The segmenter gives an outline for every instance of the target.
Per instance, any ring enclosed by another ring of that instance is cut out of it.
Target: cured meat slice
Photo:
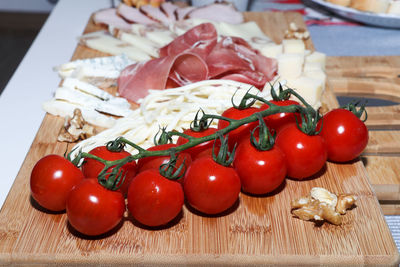
[[[200,55],[204,59],[211,51],[217,43],[217,33],[215,27],[210,23],[203,23],[191,29],[184,34],[178,37],[172,42],[166,46],[162,47],[160,50],[160,56],[176,55],[184,51],[189,50]]]
[[[180,86],[190,83],[205,80],[208,76],[208,72],[206,64],[198,55],[191,53],[183,53],[175,56],[168,56],[131,65],[124,69],[118,79],[118,91],[121,96],[135,102],[147,95],[149,89],[165,89],[167,86],[170,79]]]
[[[259,72],[250,71],[246,70],[239,70],[241,71],[237,71],[234,73],[227,74],[223,76],[219,77],[213,77],[217,79],[231,80],[244,83],[253,85],[257,88],[263,88],[265,84],[265,83],[269,81],[266,76]]]
[[[233,24],[238,24],[244,22],[243,14],[235,9],[235,7],[231,4],[220,4],[217,3],[208,5],[200,7],[193,10],[187,15],[189,18],[193,18],[206,19],[211,21],[220,22],[225,22]]]
[[[180,86],[195,82],[212,78],[217,79],[229,79],[254,85],[258,88],[262,88],[266,82],[272,79],[276,71],[276,61],[258,54],[244,39],[237,37],[224,37],[221,42],[217,42],[217,36],[215,28],[211,23],[203,23],[193,28],[183,35],[178,37],[168,45],[163,47],[160,51],[160,58],[144,62],[129,66],[122,72],[118,80],[119,90],[120,95],[136,102],[141,98],[147,95],[149,89],[163,89],[173,86]]]
[[[167,17],[167,15],[163,13],[159,7],[154,7],[150,5],[144,5],[140,7],[140,11],[153,20],[157,21],[165,25],[168,25],[171,21],[169,17]]]
[[[114,8],[110,8],[106,9],[103,9],[99,11],[95,12],[94,17],[93,15],[93,20],[95,24],[103,24],[117,28],[122,30],[129,31],[131,27],[131,24],[126,21],[117,14],[117,10]]]
[[[125,4],[121,3],[118,7],[116,12],[126,20],[133,23],[137,23],[146,25],[151,24],[157,23],[157,21],[151,19],[147,16],[143,14],[139,11],[139,9],[129,6]]]
[[[168,17],[171,22],[173,22],[177,20],[175,11],[178,9],[178,6],[170,2],[165,2],[161,4],[160,8],[163,13]]]
[[[252,72],[259,73],[265,76],[266,80],[270,80],[274,77],[277,67],[276,60],[265,57],[261,55],[255,50],[250,47],[246,41],[238,37],[224,37],[217,45],[209,55],[206,60],[210,71],[209,75],[213,78],[221,75],[225,73],[229,73],[247,70],[241,74],[248,74]],[[259,80],[254,78],[251,80]]]
[[[179,7],[175,10],[175,14],[178,21],[181,20],[182,20],[186,19],[187,15],[196,8],[192,6],[188,6],[186,7]]]

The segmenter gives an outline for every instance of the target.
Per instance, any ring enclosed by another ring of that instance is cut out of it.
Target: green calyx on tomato
[[[273,84],[271,84],[269,83],[271,90],[270,89],[271,95],[274,101],[284,101],[289,99],[291,95],[291,91],[289,89],[283,90],[282,84],[280,82],[279,85],[279,94],[277,94]]]
[[[207,119],[204,119],[203,115],[205,114],[203,110],[200,108],[196,113],[194,120],[192,121],[190,125],[190,129],[195,132],[201,132],[207,130],[211,124],[213,120],[208,121]],[[199,119],[198,117],[200,112],[202,113],[202,117]]]
[[[360,104],[362,105],[358,107],[357,104],[358,106],[360,102],[358,101],[356,102],[351,102],[344,106],[343,106],[339,108],[345,109],[350,111],[356,116],[363,122],[364,122],[367,120],[368,116],[367,112],[365,108],[366,103]],[[364,119],[361,119],[364,113],[365,114]]]
[[[275,138],[276,133],[272,135],[265,123],[264,118],[258,113],[257,112],[257,116],[259,120],[259,125],[251,131],[250,140],[251,144],[256,148],[261,151],[265,151],[270,150],[274,146]],[[255,133],[258,128],[258,141],[256,137],[255,138]]]
[[[187,159],[183,159],[183,163],[182,161],[178,167],[178,159],[174,148],[171,148],[171,152],[170,159],[167,163],[162,164],[159,168],[159,171],[162,176],[170,180],[176,180],[181,179],[184,175],[186,170],[185,161]]]
[[[321,120],[320,128],[318,125],[319,120],[322,118],[320,114],[312,108],[308,107],[305,110],[300,113],[301,120],[301,124],[300,125],[296,117],[296,124],[299,130],[308,135],[315,135],[319,134],[322,129],[323,122]]]
[[[172,136],[166,131],[166,127],[160,127],[159,131],[157,133],[154,137],[153,141],[155,145],[161,145],[170,143],[174,142],[172,140]]]
[[[234,146],[231,152],[229,151],[228,136],[228,134],[225,138],[222,134],[218,133],[218,136],[220,140],[220,144],[221,144],[219,148],[218,154],[215,154],[215,144],[218,142],[215,139],[212,152],[212,157],[215,162],[223,166],[227,167],[231,165],[234,159],[235,152],[236,148],[236,143]]]

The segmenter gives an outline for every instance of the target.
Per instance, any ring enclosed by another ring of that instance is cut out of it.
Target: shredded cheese
[[[180,131],[190,127],[191,122],[200,108],[202,108],[206,114],[220,114],[226,109],[232,106],[231,98],[234,96],[233,100],[237,105],[248,90],[253,93],[265,98],[270,99],[270,93],[268,89],[262,92],[248,84],[227,80],[207,80],[172,89],[162,90],[150,90],[148,95],[140,101],[140,107],[135,110],[127,117],[119,119],[114,126],[94,136],[82,141],[74,147],[75,155],[79,151],[87,152],[96,147],[103,145],[119,136],[123,136],[138,145],[146,149],[153,145],[153,138],[157,133],[161,127],[165,127],[169,130],[175,130]],[[127,146],[127,150],[131,153],[135,152],[133,148]],[[216,126],[218,121],[214,120],[211,125]]]

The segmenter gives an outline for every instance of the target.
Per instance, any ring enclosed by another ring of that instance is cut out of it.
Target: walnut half
[[[347,194],[341,194],[338,196],[334,194],[323,188],[317,187],[312,188],[309,196],[302,197],[291,202],[291,210],[292,214],[302,220],[310,220],[322,222],[327,221],[335,225],[340,225],[342,222],[342,215],[346,213],[346,210],[350,208],[354,205],[357,198],[356,196]]]
[[[58,141],[63,142],[74,142],[85,139],[95,134],[95,130],[93,125],[91,125],[85,121],[83,117],[80,109],[75,109],[73,117],[71,118],[67,116],[65,119],[65,122],[63,126],[60,130],[58,137]]]

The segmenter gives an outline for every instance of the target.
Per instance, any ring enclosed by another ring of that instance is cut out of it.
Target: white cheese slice
[[[283,53],[283,48],[282,44],[269,43],[264,45],[258,50],[262,53],[261,54],[267,57],[273,58],[277,59],[276,58]]]
[[[75,78],[67,78],[63,80],[62,86],[65,87],[81,91],[98,98],[104,100],[108,100],[114,97],[114,96],[103,90],[91,84],[87,83]]]
[[[131,59],[135,61],[143,61],[148,60],[151,58],[148,54],[126,42],[124,42],[112,36],[108,33],[103,31],[99,31],[95,32],[89,33],[80,37],[80,42],[90,48],[98,50],[102,52],[107,53],[113,55],[118,55],[125,54]]]
[[[281,78],[286,79],[293,79],[298,77],[302,74],[304,61],[304,54],[289,54],[283,53],[285,54],[282,54],[277,57],[278,63],[278,74]]]
[[[323,53],[316,51],[315,51],[308,55],[306,55],[305,60],[306,63],[318,63],[321,67],[324,71],[325,70],[326,60],[326,55]]]
[[[322,85],[322,89],[325,90],[326,84],[326,73],[321,69],[313,69],[315,70],[310,70],[304,71],[303,75],[307,77],[321,81]]]
[[[95,125],[106,128],[110,128],[115,124],[116,120],[113,118],[102,114],[92,109],[88,109],[83,106],[59,100],[53,99],[42,104],[43,109],[47,112],[53,115],[58,116],[65,117],[67,116],[72,117],[75,109],[78,108],[81,110],[83,118],[89,123]]]
[[[65,63],[61,65],[54,68],[62,78],[72,77],[82,79],[86,77],[101,77],[114,79],[118,78],[121,71],[126,67],[134,63],[135,62],[131,60],[124,54],[116,56],[102,57],[93,58],[77,60]]]
[[[299,54],[304,54],[305,52],[305,45],[303,41],[302,40],[294,39],[286,39],[282,41],[283,49],[284,53]]]
[[[85,108],[94,110],[98,111],[117,116],[125,117],[131,114],[131,110],[129,108],[107,101],[103,101],[100,99],[91,95],[86,94],[80,91],[71,89],[69,88],[61,87],[56,90],[55,95],[55,100],[63,100],[77,105],[84,106]]]
[[[155,43],[144,37],[137,35],[124,32],[120,31],[118,35],[118,38],[123,41],[129,43],[145,52],[149,55],[155,58],[160,56],[159,55],[158,51],[161,46],[157,43]]]
[[[321,97],[323,92],[324,84],[321,80],[308,77],[304,76],[302,76],[295,79],[288,79],[287,82],[287,86],[293,89],[303,97],[306,101],[308,103],[317,110],[321,105]]]
[[[245,40],[260,39],[264,41],[264,43],[272,42],[270,38],[260,29],[256,22],[252,21],[247,22],[239,24],[233,24],[222,22],[219,23],[218,31],[218,35],[239,37],[245,39]]]

